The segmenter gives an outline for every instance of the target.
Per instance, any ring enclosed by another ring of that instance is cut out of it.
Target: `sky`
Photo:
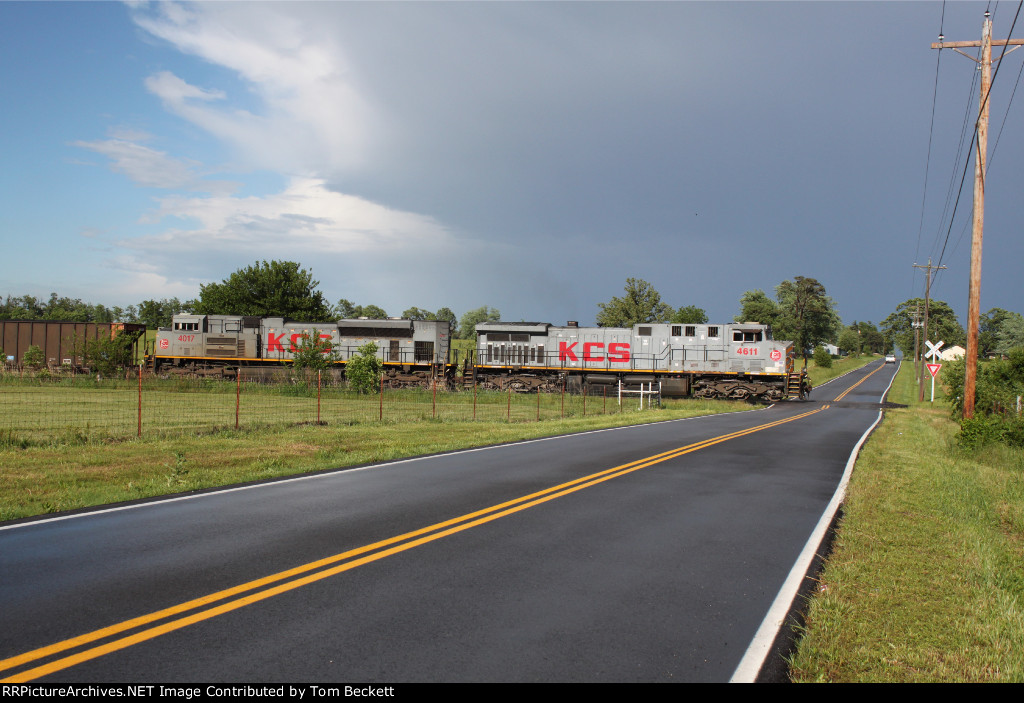
[[[966,320],[973,162],[953,221],[949,217],[965,164],[960,131],[972,128],[978,100],[973,60],[929,47],[941,31],[948,41],[979,39],[985,7],[993,9],[994,37],[1005,40],[1019,5],[1005,2],[237,2],[0,2],[0,237],[0,295],[61,295],[119,307],[149,299],[198,297],[199,287],[261,260],[291,260],[312,271],[327,299],[379,305],[395,316],[407,308],[467,310],[491,305],[507,320],[593,323],[600,303],[622,295],[627,277],[646,279],[673,306],[697,305],[715,322],[733,319],[743,293],[802,275],[823,282],[844,321],[882,321],[899,303],[924,293],[924,273],[912,265],[942,261],[931,291]],[[1022,311],[1024,97],[1011,101],[1024,58],[1022,51],[1006,56],[992,92],[981,307]],[[1024,16],[1013,33],[1024,37]]]

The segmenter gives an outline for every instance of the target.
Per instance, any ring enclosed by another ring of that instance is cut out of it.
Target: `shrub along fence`
[[[437,420],[528,422],[639,410],[641,395],[619,396],[615,386],[591,388],[588,396],[568,393],[489,391],[474,387],[456,391],[440,388],[382,389],[361,395],[340,382],[314,372],[277,382],[245,378],[244,372],[236,379],[161,379],[140,374],[130,379],[119,378],[0,375],[0,443],[7,445],[112,438],[173,436],[225,430],[301,424],[341,425],[374,422],[399,422]]]

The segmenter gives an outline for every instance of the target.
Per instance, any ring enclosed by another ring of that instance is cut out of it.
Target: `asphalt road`
[[[769,409],[580,434],[453,453],[0,528],[0,676],[14,680],[98,682],[729,681],[835,491],[854,446],[873,422],[896,367],[874,364],[815,390],[811,401],[782,403]]]

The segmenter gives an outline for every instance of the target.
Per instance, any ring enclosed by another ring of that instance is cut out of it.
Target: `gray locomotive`
[[[297,351],[307,338],[323,340],[339,372],[359,348],[370,342],[376,344],[390,386],[397,387],[429,384],[443,377],[450,383],[454,366],[448,363],[450,347],[450,323],[445,321],[345,319],[327,323],[296,322],[277,317],[178,314],[172,318],[172,327],[158,329],[152,360],[154,373],[208,376],[234,376],[238,369],[249,369],[247,376],[266,375],[291,364]]]
[[[693,325],[657,323],[635,325],[631,328],[580,327],[572,322],[563,328],[546,323],[487,322],[477,325],[476,363],[465,369],[483,387],[528,391],[539,388],[553,390],[564,384],[574,392],[593,386],[660,382],[663,395],[770,400],[804,396],[809,389],[805,375],[794,372],[794,343],[772,340],[769,326],[759,324]]]
[[[769,326],[751,323],[718,325],[638,324],[631,328],[580,327],[573,322],[562,328],[548,323],[490,322],[476,325],[476,349],[463,359],[463,385],[520,392],[566,390],[576,393],[623,383],[631,387],[658,381],[663,395],[774,401],[789,397],[804,397],[808,389],[805,375],[794,372],[794,345],[790,342],[772,340]],[[276,317],[176,314],[171,327],[158,330],[151,366],[156,374],[233,376],[242,368],[247,376],[268,375],[291,364],[296,351],[307,337],[328,341],[337,374],[341,375],[348,360],[368,341],[376,344],[388,387],[454,385],[458,360],[452,353],[448,321],[344,319],[328,323],[295,322]]]

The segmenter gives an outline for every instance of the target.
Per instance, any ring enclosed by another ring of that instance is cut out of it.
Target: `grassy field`
[[[511,394],[511,420],[507,393],[478,393],[474,422],[472,393],[438,394],[439,400],[427,391],[398,391],[385,393],[384,421],[379,421],[379,399],[333,389],[321,395],[319,425],[315,387],[253,385],[242,397],[241,430],[234,429],[236,395],[232,383],[205,381],[144,384],[143,436],[138,439],[138,382],[84,380],[68,386],[8,381],[0,384],[0,521],[21,517],[462,448],[616,426],[751,409],[748,403],[668,398],[661,409],[638,411],[635,397],[620,411],[615,398],[588,397],[585,417],[582,397],[558,394],[541,394],[539,423],[536,396]],[[842,374],[855,366],[853,362],[815,371],[821,379]]]
[[[750,404],[722,401],[685,400],[672,402],[660,409],[522,422],[455,420],[354,421],[340,425],[302,424],[237,431],[229,429],[198,435],[98,441],[62,441],[39,445],[0,447],[0,521],[15,518],[193,490],[503,442],[602,428],[748,409]]]
[[[137,381],[80,379],[34,383],[28,381],[0,383],[0,444],[26,446],[66,441],[159,437],[212,432],[227,429],[250,429],[313,423],[337,425],[383,421],[391,423],[427,420],[499,421],[526,422],[632,411],[639,405],[638,396],[625,396],[620,406],[614,387],[600,395],[523,394],[487,391],[435,392],[423,389],[386,390],[383,394],[361,395],[338,386],[295,384],[267,384],[216,380],[145,380],[140,391]]]
[[[957,447],[957,429],[937,387],[937,402],[918,404],[911,366],[904,363],[888,400],[910,406],[886,412],[886,419],[867,442],[856,465],[834,548],[809,607],[805,632],[790,666],[793,681],[872,681],[897,682],[1024,681],[1024,452],[996,445],[968,453]]]

